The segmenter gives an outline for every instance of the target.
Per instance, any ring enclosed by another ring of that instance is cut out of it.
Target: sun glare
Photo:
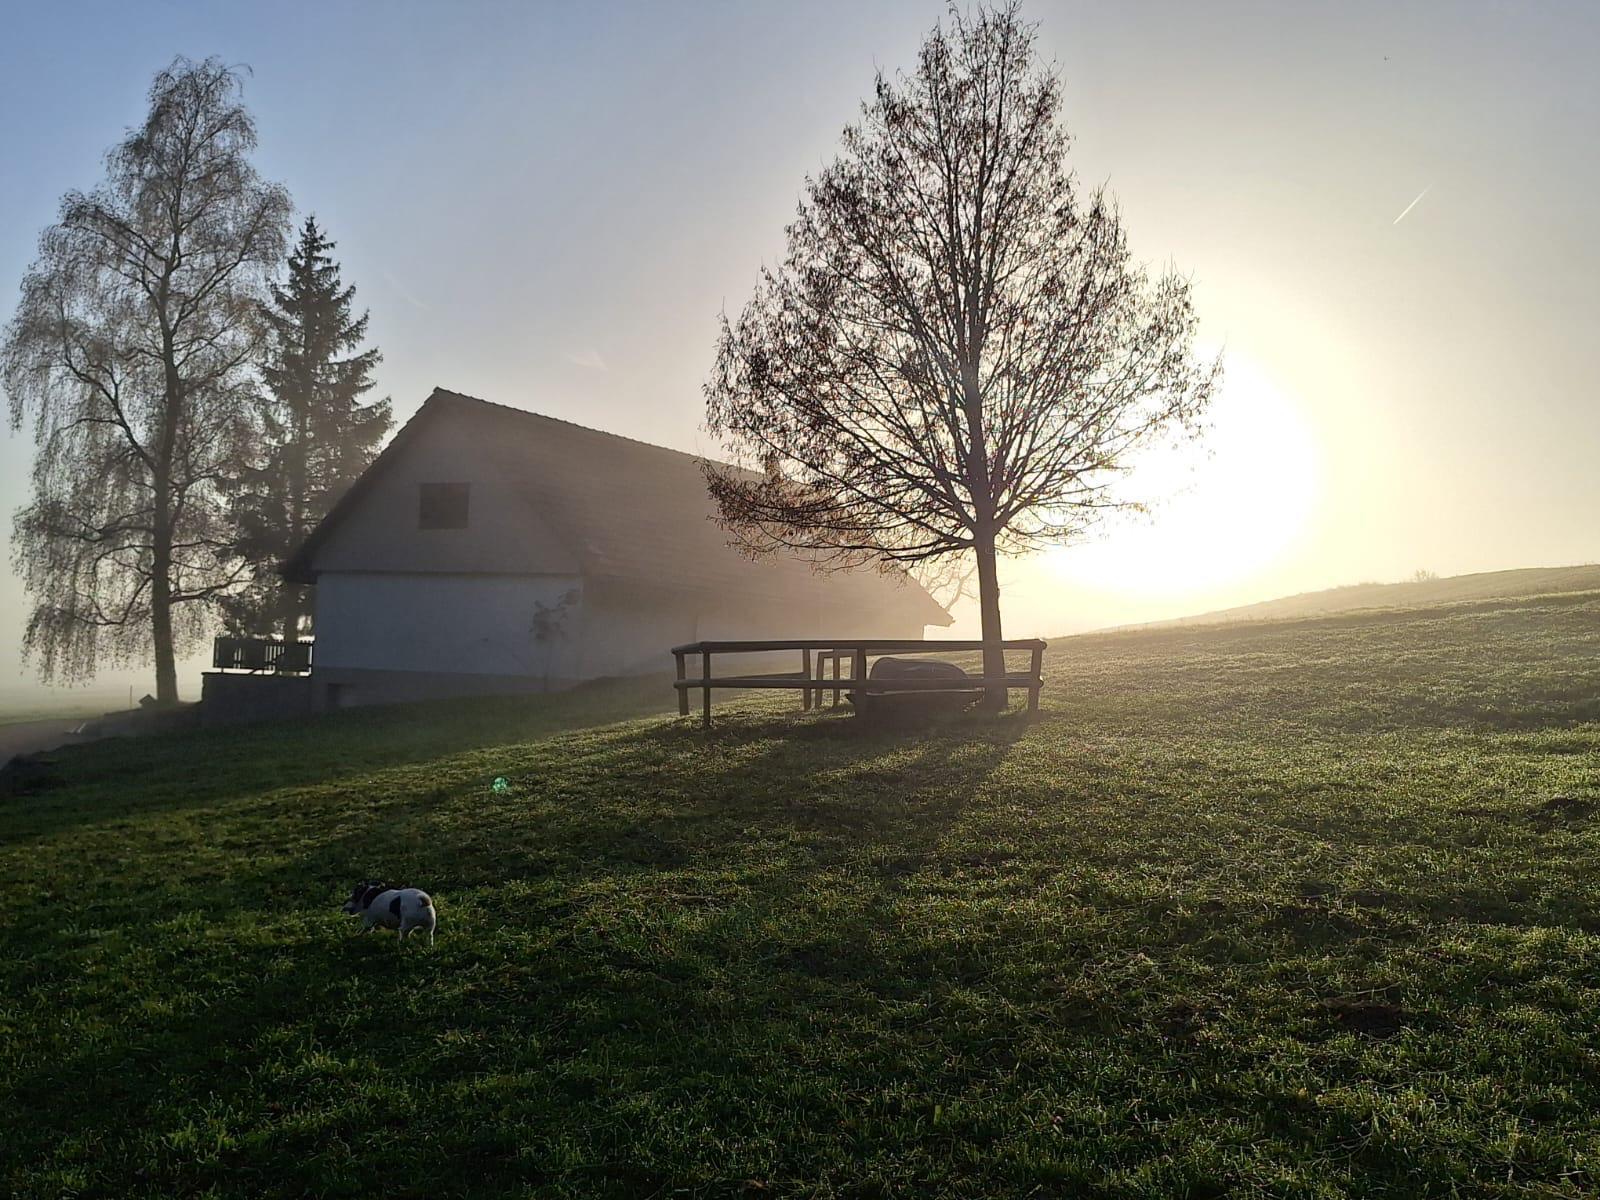
[[[1154,452],[1136,466],[1128,482],[1128,494],[1153,502],[1149,514],[1114,518],[1086,542],[1047,554],[1046,566],[1057,582],[1147,598],[1213,590],[1266,572],[1287,555],[1309,523],[1318,493],[1318,456],[1314,434],[1297,405],[1258,366],[1241,355],[1228,354],[1224,384],[1212,407],[1211,427],[1202,445]]]

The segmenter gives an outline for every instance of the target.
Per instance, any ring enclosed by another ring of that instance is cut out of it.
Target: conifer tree
[[[291,641],[308,629],[310,613],[308,588],[282,580],[278,568],[374,457],[393,420],[389,399],[362,403],[382,354],[376,348],[358,349],[366,339],[369,314],[353,314],[354,286],[343,284],[339,265],[330,255],[335,245],[309,216],[289,261],[286,281],[272,285],[272,300],[264,312],[271,332],[257,405],[260,440],[251,461],[235,480],[233,512],[238,531],[235,552],[249,564],[250,584],[229,599],[226,610],[230,628],[243,634],[275,630]]]

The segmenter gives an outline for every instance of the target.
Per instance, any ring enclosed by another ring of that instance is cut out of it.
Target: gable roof
[[[953,620],[922,587],[901,572],[882,573],[870,568],[819,574],[798,557],[775,555],[753,561],[728,544],[728,534],[715,523],[699,457],[437,388],[281,568],[286,579],[315,583],[317,554],[335,528],[361,503],[376,479],[436,422],[452,421],[482,447],[486,462],[512,492],[575,553],[587,577],[600,581],[776,600],[825,591],[830,603],[905,610],[924,624],[946,626]]]

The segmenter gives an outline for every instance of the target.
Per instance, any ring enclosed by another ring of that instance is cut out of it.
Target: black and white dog
[[[391,889],[383,882],[365,881],[356,885],[343,907],[344,913],[363,917],[361,933],[365,933],[378,926],[399,931],[398,943],[404,941],[413,930],[425,930],[431,947],[436,925],[436,912],[430,897],[423,891],[413,888]]]

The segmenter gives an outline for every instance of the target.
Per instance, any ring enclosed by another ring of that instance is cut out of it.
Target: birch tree
[[[0,341],[0,370],[13,430],[31,426],[36,443],[31,501],[14,520],[14,557],[32,600],[24,644],[46,678],[85,679],[104,661],[154,660],[158,700],[177,700],[176,659],[204,634],[211,607],[236,583],[244,567],[229,556],[230,530],[221,486],[249,435],[250,364],[261,342],[267,281],[283,257],[291,205],[285,189],[261,180],[249,159],[257,141],[253,119],[242,103],[240,74],[216,61],[178,60],[154,77],[146,119],[106,155],[106,177],[97,189],[65,195],[57,222],[42,234],[38,259],[22,281],[20,302]]]

